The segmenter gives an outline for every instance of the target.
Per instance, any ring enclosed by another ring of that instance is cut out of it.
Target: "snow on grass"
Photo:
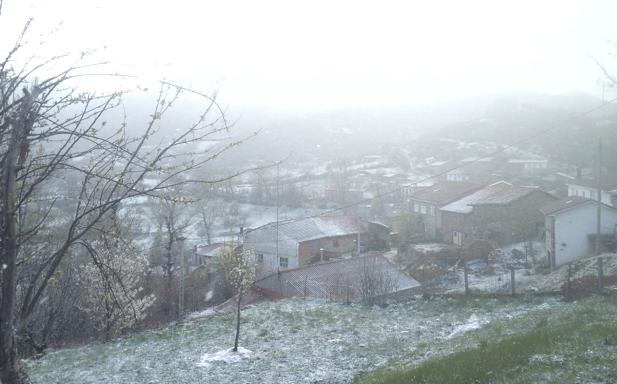
[[[466,332],[482,328],[482,327],[490,322],[485,318],[479,318],[474,312],[466,322],[462,324],[455,327],[453,331],[449,334],[447,338],[451,338]]]
[[[213,309],[215,308],[208,308],[202,311],[194,312],[193,312],[188,315],[187,314],[186,320],[188,321],[192,321],[194,320],[212,316],[216,314],[217,312]]]
[[[227,349],[220,351],[212,353],[208,353],[203,355],[200,362],[197,365],[201,367],[207,368],[211,367],[212,363],[217,362],[222,362],[227,364],[231,364],[239,362],[243,359],[250,358],[252,353],[250,350],[240,347],[239,346],[237,351],[233,351],[233,348]]]
[[[54,351],[40,360],[26,362],[34,383],[149,383],[346,383],[362,372],[370,371],[394,359],[441,340],[456,340],[459,336],[495,320],[553,308],[560,303],[555,299],[474,299],[462,300],[437,298],[393,304],[385,308],[369,308],[359,305],[345,305],[321,301],[305,301],[294,299],[262,303],[243,310],[240,345],[251,351],[250,358],[243,358],[230,364],[210,358],[207,367],[198,365],[217,351],[225,351],[233,345],[235,319],[234,314],[218,315],[160,330],[144,332],[107,343]]]

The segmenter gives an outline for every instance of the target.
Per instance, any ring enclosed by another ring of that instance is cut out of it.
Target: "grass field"
[[[518,319],[541,315],[570,305],[553,298],[526,298],[500,299],[422,299],[390,305],[386,308],[369,308],[359,305],[345,305],[319,301],[286,300],[259,304],[243,311],[241,346],[250,351],[247,357],[234,362],[212,361],[217,352],[231,347],[233,340],[234,314],[217,316],[155,331],[144,332],[107,343],[55,350],[40,360],[26,362],[34,383],[284,383],[349,383],[357,376],[370,372],[389,362],[402,362],[405,357],[415,362],[437,356],[455,353],[469,344],[468,335],[488,327],[501,335],[511,333],[509,324],[519,324]],[[498,333],[497,324],[504,324]]]
[[[588,298],[557,308],[552,308],[542,312],[531,312],[513,321],[496,321],[477,331],[466,333],[453,345],[449,340],[434,346],[451,351],[425,359],[415,351],[399,359],[395,359],[377,370],[356,379],[357,384],[432,383],[617,383],[617,296]]]

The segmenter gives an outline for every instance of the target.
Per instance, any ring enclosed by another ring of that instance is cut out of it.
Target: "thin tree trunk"
[[[2,179],[3,189],[0,193],[1,198],[0,207],[2,214],[0,225],[2,232],[2,237],[0,255],[1,287],[0,322],[0,383],[7,384],[16,384],[21,382],[21,374],[16,354],[15,337],[15,317],[16,277],[17,273],[16,262],[18,250],[17,239],[17,189],[16,184],[19,159],[25,156],[25,146],[24,142],[27,129],[22,109],[22,118],[14,122],[11,140],[4,162],[2,172]]]
[[[241,308],[242,292],[239,292],[238,296],[237,311],[237,315],[236,332],[234,345],[233,352],[237,352],[238,351],[238,347],[240,330],[240,318]]]
[[[166,304],[165,309],[167,320],[171,318],[174,311],[173,306],[173,296],[172,292],[173,282],[173,264],[174,266],[171,250],[173,246],[173,234],[171,233],[169,234],[170,238],[166,247],[167,258],[166,269],[167,278],[166,285]]]

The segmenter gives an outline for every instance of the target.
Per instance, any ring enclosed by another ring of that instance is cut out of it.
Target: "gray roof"
[[[523,187],[515,186],[504,181],[500,181],[492,184],[442,207],[441,211],[460,213],[471,213],[474,205],[487,205],[491,204],[500,205],[508,204],[521,198],[535,191],[541,191],[536,187]]]
[[[367,274],[376,275],[391,284],[391,293],[403,291],[420,286],[419,282],[397,268],[381,255],[370,255],[317,264],[290,270],[282,271],[261,279],[255,283],[259,287],[278,292],[288,296],[305,296],[333,299],[345,299],[348,294],[351,299],[359,299],[362,295],[362,281]]]
[[[511,185],[496,189],[495,193],[490,194],[479,200],[474,203],[474,205],[506,205],[518,200],[536,191],[541,191],[538,187],[516,186]]]
[[[552,215],[557,214],[561,212],[581,205],[588,204],[597,204],[596,200],[589,199],[578,196],[573,196],[566,199],[552,202],[546,204],[539,209],[545,215]],[[601,204],[609,209],[617,210],[617,209],[605,204]]]
[[[418,187],[409,196],[410,199],[423,201],[435,204],[439,206],[447,204],[480,188],[480,185],[470,182],[439,181],[431,186],[425,187]]]
[[[195,250],[195,254],[199,256],[216,257],[220,256],[220,252],[226,247],[231,246],[231,244],[219,243],[214,243],[212,244],[200,244],[196,245]]]
[[[368,230],[367,223],[358,219],[347,216],[326,216],[322,217],[316,217],[279,222],[278,229],[279,237],[300,242],[324,238],[350,235],[364,233]],[[270,223],[246,233],[250,236],[250,232],[265,230],[271,230],[276,228],[276,223]]]
[[[617,192],[617,176],[612,173],[603,173],[601,180],[601,189],[605,191],[613,192]],[[597,188],[597,180],[590,178],[579,178],[567,182],[568,185],[577,185],[586,187],[591,188]]]

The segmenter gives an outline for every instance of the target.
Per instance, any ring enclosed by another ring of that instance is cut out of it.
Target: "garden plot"
[[[59,350],[50,353],[42,359],[27,362],[34,383],[288,383],[348,383],[359,373],[373,370],[390,360],[443,340],[453,339],[486,325],[497,319],[512,318],[531,312],[540,312],[563,304],[554,299],[483,299],[466,300],[444,299],[419,300],[394,304],[384,308],[369,308],[359,305],[345,305],[316,300],[306,301],[295,299],[263,303],[244,309],[241,338],[242,356],[236,359],[229,355],[234,335],[234,314],[220,315],[156,331],[145,332],[107,343]]]

